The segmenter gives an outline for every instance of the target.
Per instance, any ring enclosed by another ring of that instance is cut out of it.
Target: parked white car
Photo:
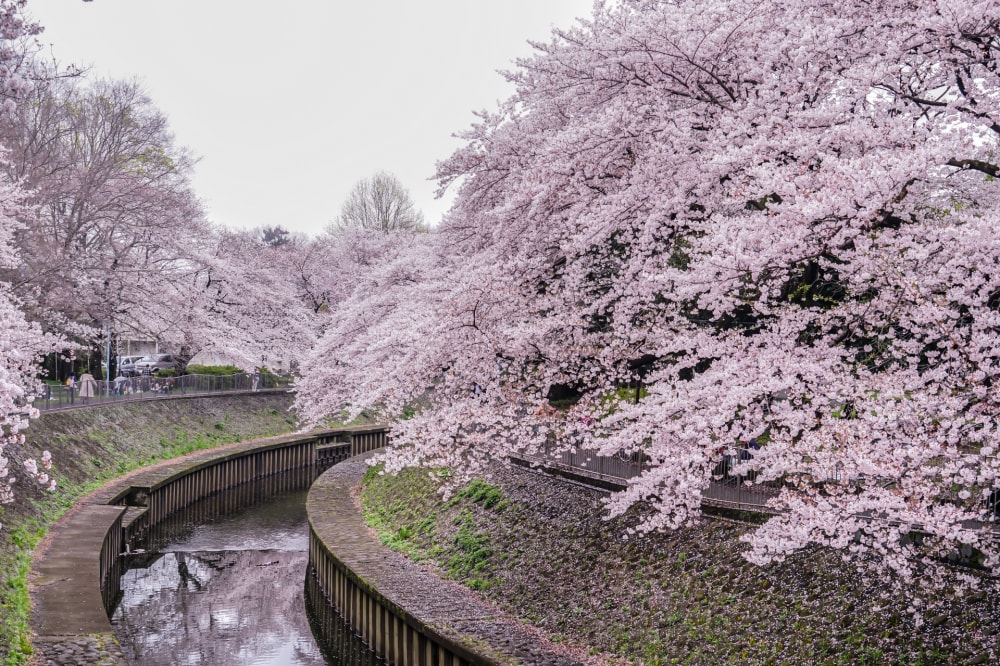
[[[118,356],[118,363],[117,367],[118,375],[125,377],[130,377],[138,375],[135,365],[135,363],[145,357],[141,355]]]
[[[183,365],[177,357],[169,354],[155,354],[145,356],[135,362],[136,375],[148,375],[157,374],[165,370],[173,370],[178,373],[182,370]]]

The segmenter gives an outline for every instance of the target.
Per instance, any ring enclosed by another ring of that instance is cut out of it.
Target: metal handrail
[[[603,455],[591,450],[575,449],[567,450],[547,442],[544,449],[536,455],[519,454],[513,457],[533,466],[541,466],[558,473],[571,472],[575,478],[593,480],[604,486],[622,490],[628,487],[630,480],[640,475],[648,466],[648,460],[641,451],[631,453],[623,451],[612,455]],[[741,470],[737,462],[752,459],[755,449],[737,447],[733,454],[721,453],[707,487],[702,492],[702,505],[711,507],[769,515],[781,513],[768,501],[779,493],[784,482],[780,480],[765,482],[747,483],[756,474],[751,470]],[[988,529],[1000,536],[1000,492],[991,496],[985,522],[973,521],[961,526],[969,530]],[[827,475],[827,480],[858,483],[865,478],[861,475],[847,476],[838,468]]]

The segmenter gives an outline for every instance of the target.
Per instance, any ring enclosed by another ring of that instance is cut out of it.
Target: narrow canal
[[[250,484],[192,505],[150,534],[143,545],[147,552],[129,555],[112,621],[119,641],[130,663],[146,665],[191,664],[275,666],[333,664],[339,666],[374,666],[381,663],[338,617],[307,598],[308,534],[305,500],[312,477],[294,473]],[[316,639],[313,629],[326,624],[327,641]]]

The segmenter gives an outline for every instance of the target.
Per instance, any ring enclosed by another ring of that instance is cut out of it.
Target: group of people
[[[754,457],[752,452],[760,450],[760,443],[755,439],[750,439],[745,446],[739,448],[735,454],[725,453],[725,447],[720,447],[717,451],[721,458],[713,470],[713,476],[720,477],[724,480],[735,478],[739,480],[746,478],[752,478],[755,474],[751,471],[738,475],[734,475],[735,469],[738,464],[750,460]]]
[[[147,376],[131,378],[120,375],[111,382],[111,393],[116,396],[120,396],[150,392],[156,393],[169,392],[175,388],[175,379],[171,377],[157,379]],[[70,391],[70,395],[80,399],[85,404],[102,393],[103,389],[91,373],[86,372],[77,379],[76,375],[72,374],[66,379],[65,384]],[[251,384],[251,390],[256,391],[261,390],[262,376],[261,370],[257,367],[250,376]]]
[[[173,388],[173,381],[171,377],[161,381],[152,381],[147,377],[133,379],[119,375],[112,383],[111,390],[113,395],[117,396],[130,395],[136,393],[152,392],[156,393],[168,391]],[[75,375],[70,375],[65,382],[66,386],[85,404],[101,394],[101,388],[93,375],[88,372],[81,375],[78,380]]]

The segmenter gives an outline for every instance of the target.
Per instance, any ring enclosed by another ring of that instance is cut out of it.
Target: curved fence
[[[284,390],[291,386],[291,378],[267,374],[238,373],[231,375],[213,375],[191,374],[169,377],[146,375],[128,378],[120,377],[112,381],[96,381],[72,385],[46,385],[41,394],[34,399],[33,406],[44,411],[121,401],[193,394],[213,394],[235,392]]]
[[[649,468],[650,459],[640,451],[604,455],[592,450],[563,448],[547,442],[545,448],[536,455],[520,454],[511,458],[514,463],[527,466],[543,468],[553,473],[590,485],[614,491],[624,490],[634,478],[639,476]],[[762,484],[750,484],[744,483],[749,477],[739,471],[738,463],[753,458],[754,449],[740,447],[729,454],[720,451],[713,474],[714,478],[702,492],[702,504],[712,507],[766,514],[777,513],[767,502],[780,491],[780,483]]]

